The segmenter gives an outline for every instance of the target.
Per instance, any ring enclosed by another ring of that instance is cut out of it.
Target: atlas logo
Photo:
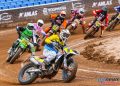
[[[12,15],[10,15],[7,13],[4,13],[0,14],[0,21],[7,21],[12,19]]]
[[[98,7],[103,6],[112,5],[112,0],[104,0],[106,1],[94,2],[93,1],[92,7]]]
[[[25,17],[23,18],[28,17],[37,16],[38,12],[36,9],[35,11],[33,11],[23,12],[19,13],[19,18]]]

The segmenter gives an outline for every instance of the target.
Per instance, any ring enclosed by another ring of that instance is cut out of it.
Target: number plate
[[[22,43],[26,45],[28,45],[28,42],[24,39],[22,39],[21,42]]]
[[[101,26],[101,23],[99,21],[96,21],[96,26],[99,26],[97,27]]]

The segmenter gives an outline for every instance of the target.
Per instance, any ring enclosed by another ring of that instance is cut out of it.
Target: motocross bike
[[[22,55],[25,51],[28,47],[29,49],[28,42],[27,40],[23,38],[24,39],[18,39],[14,42],[12,47],[11,47],[9,52],[8,55],[6,62],[10,62],[8,63],[13,64],[14,63],[17,58],[18,60],[18,57]]]
[[[114,15],[109,22],[108,27],[105,29],[108,31],[112,31],[115,27],[117,25],[120,23],[120,14],[119,14],[116,16]],[[114,17],[114,18],[113,19],[113,17]]]
[[[30,62],[23,66],[20,71],[18,76],[18,80],[20,84],[24,85],[29,84],[36,80],[38,78],[42,78],[40,79],[46,78],[50,79],[56,75],[58,73],[59,69],[62,69],[62,78],[64,82],[69,82],[73,80],[76,76],[77,68],[77,66],[78,68],[77,63],[72,57],[78,54],[80,54],[76,51],[68,48],[64,48],[63,51],[60,56],[55,56],[57,57],[50,62],[50,65],[46,66],[48,67],[47,70],[42,70],[42,64],[41,64],[35,59],[37,59],[36,57],[38,56],[33,56],[29,57]],[[42,62],[41,63],[45,60],[43,59],[38,57],[40,59],[38,60]],[[66,64],[66,66],[63,65]]]
[[[93,35],[97,32],[98,32],[101,26],[102,25],[100,21],[97,20],[91,27],[92,28],[89,28],[88,32],[87,30],[85,37],[84,35],[84,39],[87,39],[89,37],[95,36]]]
[[[92,21],[91,27],[86,29],[86,36],[85,34],[84,39],[87,39],[89,37],[93,37],[94,36],[96,32],[98,32],[101,26],[103,25],[100,20],[105,16],[103,14],[99,14],[98,18],[97,15],[94,20],[95,21]]]
[[[72,22],[68,22],[67,29],[71,31],[69,32],[74,32],[74,29],[75,31],[78,26],[79,22],[79,21],[80,20],[76,19]]]

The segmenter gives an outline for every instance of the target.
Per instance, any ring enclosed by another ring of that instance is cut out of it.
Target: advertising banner
[[[49,21],[50,15],[51,14],[55,13],[59,13],[64,10],[67,14],[67,18],[71,17],[70,16],[70,13],[71,9],[75,9],[84,8],[85,10],[85,16],[91,16],[92,14],[92,10],[98,9],[101,8],[101,7],[106,5],[108,7],[109,11],[109,13],[111,12],[115,12],[113,8],[115,6],[116,6],[120,5],[120,0],[78,0],[76,1],[71,1],[60,3],[51,4],[47,5],[43,5],[31,7],[17,9],[11,10],[0,11],[0,31],[2,27],[3,28],[10,28],[10,27],[12,28],[17,26],[18,25],[24,25],[28,23],[29,22],[35,22],[39,19],[43,19],[45,22],[48,21]]]
[[[0,25],[1,29],[2,27],[6,28],[13,27],[18,25],[22,25],[23,23],[23,25],[28,23],[29,22],[35,22],[39,19],[43,19],[45,21],[49,21],[49,18],[50,14],[57,13],[59,13],[64,10],[65,12],[66,10],[67,15],[70,14],[70,10],[68,9],[72,9],[72,5],[71,2],[66,2],[64,3],[59,3],[55,4],[45,5],[38,6],[25,8],[17,9],[12,10],[0,11]],[[69,17],[68,15],[67,19]]]

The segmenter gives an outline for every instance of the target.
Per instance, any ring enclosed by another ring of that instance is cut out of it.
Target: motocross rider
[[[50,31],[48,30],[52,30],[49,32],[53,33],[55,31],[60,32],[60,28],[66,28],[67,23],[65,17],[66,19],[66,12],[65,11],[61,11],[60,14],[57,15],[53,14],[51,15],[51,19],[50,20],[52,24],[50,25],[52,26],[48,28],[47,27],[45,31],[46,33]],[[54,27],[54,25],[55,25],[55,26]]]
[[[40,45],[39,40],[37,44],[37,40],[38,38],[39,39],[41,34],[44,36],[42,37],[46,36],[46,34],[43,29],[44,21],[41,19],[40,19],[36,22],[38,23],[33,23],[34,27],[34,30],[33,30],[37,39],[35,39],[34,37],[34,45],[38,47],[37,48],[36,50],[40,50],[39,47]]]
[[[62,47],[64,47],[66,42],[70,35],[70,34],[69,30],[65,29],[60,32],[60,36],[56,35],[58,34],[53,34],[45,39],[45,44],[43,52],[43,55],[46,57],[42,63],[43,66],[42,67],[43,70],[46,70],[47,66],[50,65],[50,61],[52,61],[55,57],[60,55],[60,50],[64,48]],[[37,62],[41,63],[40,59],[41,61],[41,59],[37,57],[35,58]]]
[[[19,27],[18,25],[16,29],[19,36],[19,39],[18,37],[17,42],[22,41],[20,40],[24,40],[28,42],[27,43],[29,46],[33,56],[34,54],[35,56],[35,50],[34,46],[30,41],[31,38],[33,38],[31,37],[36,38],[34,34],[33,36],[33,32],[34,26],[32,23],[28,23],[26,27]],[[13,47],[9,49],[8,52],[9,54],[12,48],[14,49],[16,46],[16,42],[14,42],[12,46]]]
[[[105,6],[102,7],[102,8],[98,10],[94,10],[93,13],[95,17],[95,19],[90,23],[89,24],[89,29],[96,21],[97,19],[98,21],[98,17],[100,22],[101,20],[101,24],[105,19],[105,24],[102,24],[101,27],[101,32],[100,37],[102,37],[104,31],[106,26],[107,28],[108,24],[108,8]]]
[[[114,20],[119,14],[120,12],[120,6],[116,6],[117,7],[114,7],[115,12],[116,10],[116,14],[112,16],[110,21]]]
[[[71,19],[70,19],[68,24],[73,22],[77,22],[77,26],[79,23],[82,27],[83,31],[83,33],[85,33],[84,22],[85,24],[84,18],[84,14],[85,10],[82,8],[78,9],[71,9]],[[76,26],[75,28],[77,28]]]

